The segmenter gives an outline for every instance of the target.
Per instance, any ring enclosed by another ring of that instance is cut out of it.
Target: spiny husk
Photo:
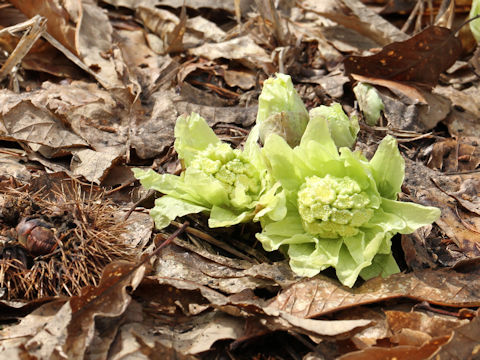
[[[70,296],[79,294],[81,288],[88,285],[97,285],[104,267],[108,264],[118,259],[127,260],[133,260],[136,252],[134,248],[123,241],[121,236],[126,230],[126,224],[118,215],[118,208],[110,201],[104,198],[101,193],[90,191],[89,196],[78,186],[74,186],[71,182],[68,186],[62,186],[53,191],[40,190],[34,193],[12,189],[3,194],[16,197],[18,205],[25,208],[18,210],[21,216],[33,217],[37,216],[47,219],[57,227],[62,227],[63,222],[63,230],[56,235],[61,244],[50,254],[33,258],[33,264],[27,268],[22,262],[14,258],[0,259],[0,285],[6,292],[4,298],[31,300],[47,296],[65,295]]]

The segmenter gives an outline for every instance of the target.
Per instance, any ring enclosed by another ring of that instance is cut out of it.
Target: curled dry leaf
[[[160,90],[151,95],[153,108],[146,118],[142,119],[134,128],[130,139],[132,148],[136,150],[138,156],[143,159],[151,158],[160,154],[169,146],[173,143],[174,137],[173,131],[176,120],[181,114],[196,112],[207,119],[213,119],[208,125],[212,126],[218,123],[233,123],[248,126],[252,124],[255,120],[257,112],[257,106],[243,107],[220,107],[196,104],[185,100],[182,96],[177,95],[173,90]]]
[[[124,312],[131,300],[131,298],[127,291],[127,287],[136,288],[142,279],[146,268],[142,265],[139,267],[132,263],[126,262],[116,262],[107,266],[104,271],[98,287],[90,286],[83,289],[81,295],[71,298],[68,304],[71,308],[72,316],[65,335],[66,337],[63,349],[70,359],[82,359],[86,347],[92,339],[91,335],[95,325],[94,321],[96,316],[111,317],[115,317],[120,315]]]
[[[4,139],[12,139],[45,146],[55,149],[59,149],[71,147],[82,147],[88,144],[81,138],[65,128],[61,121],[48,111],[36,107],[29,100],[23,101],[17,98],[16,105],[12,106],[11,104],[3,104],[2,109],[2,121],[6,131],[3,135]],[[4,89],[5,94],[4,99],[13,98],[13,94]]]
[[[224,257],[220,255],[208,256],[208,253],[182,243],[176,242],[181,246],[173,245],[164,249],[161,253],[157,261],[155,270],[156,276],[181,278],[187,280],[221,291],[226,294],[235,294],[247,289],[264,289],[268,291],[273,291],[288,284],[293,283],[296,277],[286,264],[282,263],[253,265],[245,261],[230,259]]]
[[[467,209],[478,210],[478,206],[467,192],[475,191],[477,184],[476,176],[461,175],[456,177],[440,178],[434,179],[436,188],[425,189],[422,193],[423,199],[434,206],[438,206],[443,209],[440,219],[436,222],[445,235],[458,246],[460,252],[466,257],[471,258],[480,256],[480,217],[476,214]],[[463,192],[460,188],[458,184],[466,182]]]
[[[423,333],[429,337],[429,339],[444,336],[451,335],[453,330],[461,326],[468,324],[469,320],[464,319],[462,320],[442,315],[438,315],[431,313],[427,314],[422,312],[414,311],[409,312],[397,311],[385,311],[386,318],[388,323],[389,329],[394,335],[399,334],[406,329],[413,330],[420,333]]]

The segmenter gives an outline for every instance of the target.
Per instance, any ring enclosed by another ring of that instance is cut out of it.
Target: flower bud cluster
[[[249,198],[251,202],[257,196],[261,188],[260,178],[258,172],[252,164],[242,156],[241,150],[233,149],[226,143],[218,143],[216,144],[211,144],[204,150],[198,153],[192,161],[190,165],[192,167],[198,169],[220,181],[229,194],[233,206],[245,204],[245,198]]]
[[[298,192],[298,205],[299,211],[305,230],[312,234],[317,235],[323,238],[333,238],[353,236],[359,232],[358,228],[369,221],[373,215],[374,211],[370,206],[371,202],[366,192],[363,192],[358,183],[349,177],[338,178],[330,175],[323,177],[314,176],[307,177]]]

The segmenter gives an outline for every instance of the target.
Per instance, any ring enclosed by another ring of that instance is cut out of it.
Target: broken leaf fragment
[[[374,87],[368,84],[360,82],[353,89],[355,95],[359,105],[359,107],[363,114],[365,119],[366,123],[371,126],[375,126],[378,122],[381,116],[381,112],[384,110],[384,106],[383,102],[378,93]]]

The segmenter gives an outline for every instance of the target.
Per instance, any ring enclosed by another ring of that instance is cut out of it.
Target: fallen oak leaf
[[[415,83],[429,87],[436,85],[440,74],[451,66],[457,60],[462,50],[461,42],[450,29],[436,26],[430,26],[418,34],[405,41],[392,43],[384,47],[380,52],[370,56],[348,56],[344,61],[346,75],[355,74],[375,78]]]

